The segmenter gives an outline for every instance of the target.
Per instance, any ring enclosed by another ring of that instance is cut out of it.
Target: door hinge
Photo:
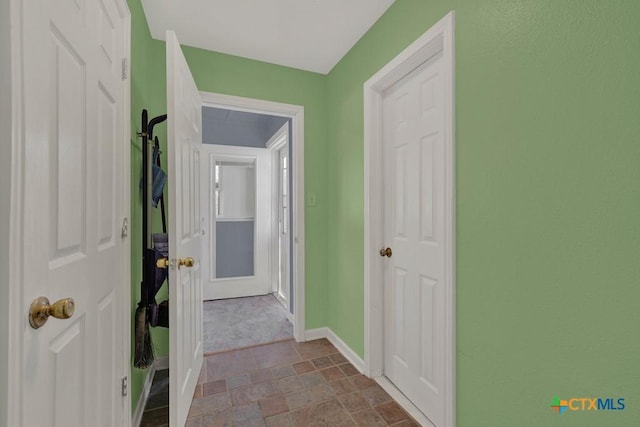
[[[128,378],[127,376],[123,376],[121,382],[121,394],[124,398],[125,397],[128,395]]]
[[[126,217],[124,217],[122,223],[121,234],[121,238],[124,239],[128,237],[128,218]]]
[[[126,57],[122,59],[122,80],[127,80],[128,78],[128,57],[127,59]]]

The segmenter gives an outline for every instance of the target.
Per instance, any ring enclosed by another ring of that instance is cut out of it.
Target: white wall
[[[7,413],[8,383],[8,358],[9,350],[8,346],[9,330],[8,308],[9,294],[9,229],[10,207],[11,161],[12,154],[11,139],[11,72],[10,49],[10,12],[9,1],[0,1],[0,426],[8,425]]]

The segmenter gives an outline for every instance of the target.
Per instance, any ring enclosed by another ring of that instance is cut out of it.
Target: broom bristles
[[[140,306],[136,309],[135,318],[135,334],[134,367],[142,369],[146,369],[153,363],[154,357],[154,350],[150,335],[149,326],[146,316],[146,307]]]

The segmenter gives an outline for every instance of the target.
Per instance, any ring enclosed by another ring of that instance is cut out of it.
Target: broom
[[[149,175],[153,171],[149,168],[148,155],[148,114],[146,108],[142,112],[142,167],[143,171],[142,178],[142,186],[143,222],[142,226],[143,256],[143,276],[141,284],[141,299],[135,313],[135,324],[134,367],[143,369],[149,367],[152,363],[154,359],[154,352],[150,334],[147,309],[149,304],[148,296],[149,276],[149,263],[153,261],[153,257],[149,257],[149,243],[148,216],[149,194],[148,188],[151,182]]]
[[[148,282],[149,272],[147,263],[154,261],[152,257],[150,257],[149,250],[145,248],[143,259],[143,280],[141,283],[141,299],[135,313],[135,337],[134,360],[133,364],[135,368],[145,369],[152,365],[155,358],[153,344],[151,338],[149,324],[149,309],[148,286],[144,285]]]
[[[135,368],[145,369],[152,365],[154,358],[154,350],[151,338],[149,325],[148,312],[148,291],[143,278],[141,285],[141,299],[135,313],[135,335],[134,358],[133,364]],[[144,271],[148,269],[145,264],[143,270],[143,276],[148,276]],[[144,264],[147,262],[149,258],[147,254]]]
[[[148,323],[146,317],[146,307],[140,304],[139,304],[135,314],[135,338],[134,361],[134,367],[142,369],[145,369],[152,365],[154,359],[153,348]]]

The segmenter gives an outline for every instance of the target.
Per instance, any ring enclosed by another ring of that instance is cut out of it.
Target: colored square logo
[[[562,400],[557,397],[554,397],[553,403],[551,406],[551,408],[559,413],[559,414],[563,414],[568,408],[568,403],[566,400]]]

